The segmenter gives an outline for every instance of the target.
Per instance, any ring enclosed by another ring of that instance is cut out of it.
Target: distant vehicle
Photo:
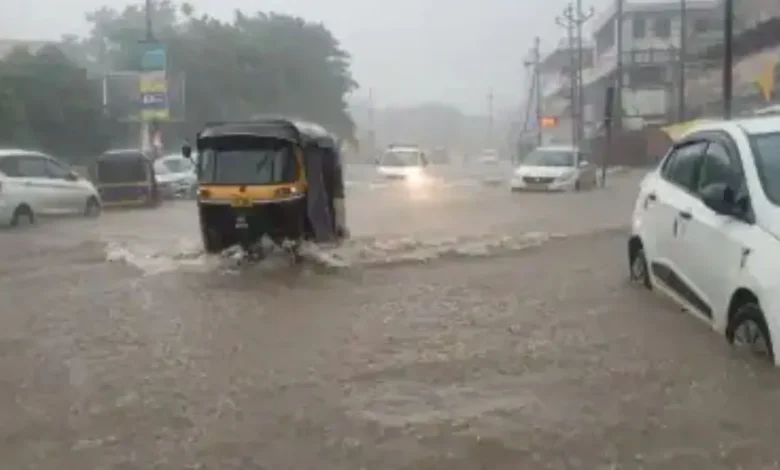
[[[773,349],[774,342],[780,338],[780,216],[780,116],[700,123],[675,143],[657,168],[646,176],[641,183],[632,218],[627,250],[631,279],[644,286],[659,291],[720,333],[733,345],[743,347],[780,365]]]
[[[17,226],[35,223],[37,216],[79,214],[94,218],[100,214],[102,205],[101,198],[92,183],[78,175],[67,166],[50,156],[39,152],[24,150],[5,149],[0,151],[0,225]]]
[[[92,179],[97,187],[105,206],[143,206],[152,207],[157,206],[161,199],[162,194],[169,191],[165,187],[161,187],[156,180],[153,161],[142,149],[117,149],[105,152],[98,157],[91,170]]]
[[[498,152],[493,149],[485,149],[476,160],[480,168],[481,179],[484,184],[497,185],[506,181],[507,177],[502,171]]]
[[[499,163],[499,156],[497,151],[492,149],[487,149],[482,152],[478,159],[478,163],[485,165],[494,165]]]
[[[537,148],[526,155],[514,172],[510,183],[511,191],[578,191],[582,189],[596,187],[598,183],[597,168],[589,159],[587,154],[574,147],[568,146],[545,146]]]
[[[158,184],[161,188],[166,188],[169,193],[167,196],[181,198],[195,198],[197,190],[197,178],[195,170],[195,164],[192,160],[185,158],[179,154],[174,154],[161,157],[154,161],[155,176]]]
[[[424,169],[428,165],[428,161],[424,151],[418,147],[412,146],[390,146],[385,152],[378,162],[377,169],[379,175],[389,179],[402,179],[414,183],[419,181],[425,178]]]

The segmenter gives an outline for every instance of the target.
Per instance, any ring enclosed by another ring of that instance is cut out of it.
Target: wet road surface
[[[0,232],[0,288],[3,298],[0,356],[0,461],[8,469],[448,469],[591,469],[776,468],[780,377],[774,370],[731,352],[723,339],[666,302],[626,283],[625,230],[638,175],[623,175],[605,190],[565,195],[509,194],[507,188],[490,188],[446,178],[420,193],[401,186],[375,187],[361,183],[350,188],[349,215],[355,239],[338,253],[350,266],[339,270],[277,266],[233,269],[198,255],[192,204],[178,201],[155,211],[113,212],[94,221],[66,220],[46,223],[25,232]]]

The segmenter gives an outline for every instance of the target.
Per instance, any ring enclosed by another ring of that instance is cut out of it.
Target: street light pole
[[[686,0],[680,0],[680,34],[678,54],[679,67],[678,88],[678,121],[681,122],[685,120],[686,108],[686,101],[685,97],[686,87],[686,69],[687,47],[688,26],[687,23],[687,7]]]
[[[153,42],[154,40],[153,26],[152,15],[152,0],[145,0],[145,24],[146,42]]]
[[[584,140],[585,120],[585,115],[584,111],[585,107],[583,73],[584,69],[583,24],[594,15],[594,9],[591,7],[587,13],[583,11],[582,0],[576,0],[576,35],[577,41],[576,45],[577,49],[577,97],[578,119],[578,140],[580,143]]]
[[[722,93],[724,118],[729,120],[732,116],[733,86],[733,37],[734,15],[734,0],[725,0],[724,5],[724,49],[723,68]]]
[[[577,109],[579,102],[577,95],[578,89],[577,83],[578,79],[577,66],[577,61],[574,53],[576,44],[575,31],[576,26],[575,21],[574,5],[570,2],[563,12],[563,14],[555,19],[556,24],[566,29],[568,44],[568,49],[571,60],[570,61],[569,79],[570,83],[570,105],[571,133],[572,147],[579,147],[579,129],[578,118],[579,114]]]

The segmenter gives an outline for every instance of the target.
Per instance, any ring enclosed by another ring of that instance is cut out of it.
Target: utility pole
[[[613,129],[621,130],[623,125],[623,100],[624,78],[624,52],[623,29],[624,21],[624,0],[616,0],[616,79],[614,92],[614,111],[612,121]]]
[[[523,63],[527,67],[531,67],[532,77],[532,82],[531,87],[533,99],[535,103],[536,135],[536,140],[537,146],[541,146],[543,141],[542,126],[542,98],[543,100],[541,85],[541,54],[540,37],[534,37],[534,45],[531,54],[531,58]]]
[[[587,12],[583,11],[582,0],[576,0],[576,26],[577,48],[577,89],[579,122],[578,129],[578,136],[580,144],[584,141],[585,133],[585,108],[583,75],[584,67],[583,33],[582,28],[584,23],[588,21],[594,15],[595,11],[591,6]]]
[[[725,0],[724,5],[724,56],[722,65],[723,69],[722,93],[724,118],[729,120],[732,116],[733,84],[733,38],[734,16],[734,0]]]
[[[144,42],[150,44],[155,41],[152,18],[153,14],[153,9],[152,0],[145,0],[145,38]],[[147,150],[152,148],[151,141],[151,135],[152,131],[150,123],[146,120],[143,119],[143,116],[139,116],[141,144],[142,149]]]
[[[145,22],[146,42],[153,42],[154,40],[153,26],[152,17],[152,0],[145,0]]]
[[[563,12],[561,16],[556,17],[555,21],[558,26],[565,27],[568,41],[568,49],[571,57],[569,74],[570,84],[570,105],[572,146],[576,147],[579,146],[579,126],[578,122],[579,116],[577,90],[577,62],[575,54],[575,38],[576,20],[573,3],[569,3]]]
[[[368,102],[369,108],[368,112],[369,128],[369,142],[371,155],[373,160],[377,162],[377,141],[375,119],[375,109],[374,102],[373,89],[369,87],[368,94]]]
[[[493,89],[490,87],[487,97],[488,116],[487,137],[487,142],[486,149],[493,149],[494,123],[494,96]]]
[[[678,122],[684,122],[686,115],[686,101],[685,97],[686,87],[686,70],[688,29],[687,18],[687,7],[686,0],[680,0],[680,34],[678,54],[679,67],[678,88]]]

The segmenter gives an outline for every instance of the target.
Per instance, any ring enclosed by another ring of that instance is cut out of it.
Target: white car
[[[154,163],[155,172],[158,185],[168,196],[173,197],[194,198],[197,188],[197,180],[194,162],[179,155],[169,155],[157,159]]]
[[[595,165],[588,160],[588,155],[574,147],[566,146],[543,146],[535,149],[525,156],[520,165],[515,169],[510,182],[511,191],[577,191],[581,189],[597,187],[598,183],[597,170]]]
[[[11,149],[2,149],[0,153],[0,226],[15,226],[35,223],[37,216],[79,214],[94,217],[101,213],[102,202],[98,192],[91,182],[81,177],[65,165],[48,155],[34,151]]]
[[[428,164],[427,158],[425,154],[421,149],[411,146],[392,146],[387,149],[382,157],[378,159],[377,170],[378,174],[387,179],[400,179],[405,180],[410,183],[416,183],[425,179],[425,168]]]
[[[673,146],[656,170],[647,175],[641,184],[632,219],[632,229],[628,250],[632,279],[666,295],[721,334],[732,344],[745,347],[755,353],[765,355],[780,365],[773,351],[773,339],[780,338],[780,117],[759,117],[725,122],[709,122],[698,125]]]

